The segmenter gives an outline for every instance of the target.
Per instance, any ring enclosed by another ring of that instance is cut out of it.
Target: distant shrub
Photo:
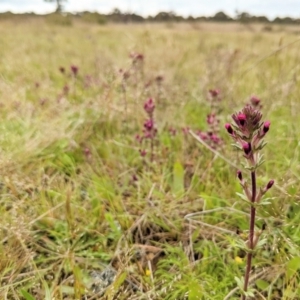
[[[90,23],[94,23],[98,24],[103,25],[107,23],[107,19],[105,15],[102,15],[98,13],[84,12],[83,12],[80,17],[82,21]]]
[[[39,15],[33,14],[35,13],[30,13],[16,14],[12,13],[8,11],[9,12],[6,12],[0,13],[0,21],[7,20],[13,20],[14,22],[18,21],[22,21],[27,20],[31,18],[39,18]]]
[[[13,13],[9,12],[3,12],[5,13],[1,13],[0,16],[0,20],[4,20],[12,18],[14,15]]]
[[[232,18],[225,14],[225,13],[221,11],[217,13],[211,18],[212,21],[221,22],[225,22],[232,21]]]
[[[46,22],[57,25],[64,26],[72,26],[73,22],[72,17],[71,15],[65,14],[54,13],[46,16]]]

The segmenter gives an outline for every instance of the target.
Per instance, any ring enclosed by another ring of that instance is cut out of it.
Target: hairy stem
[[[151,155],[150,160],[152,164],[154,160],[154,136],[152,136],[150,141],[151,145],[150,144],[151,150]]]
[[[252,259],[254,247],[254,235],[255,219],[256,209],[254,205],[256,197],[256,175],[255,171],[252,171],[251,174],[252,194],[251,203],[250,219],[249,244],[249,250],[250,250],[247,255],[247,263],[245,275],[244,286],[244,291],[247,292],[250,275],[252,263]],[[242,299],[242,300],[246,300],[246,296],[244,295],[243,294]]]
[[[154,134],[155,136],[154,122],[153,113],[151,113],[150,118],[152,122],[153,126],[151,131],[150,146],[150,150],[151,154],[149,155],[151,155],[150,158],[151,163],[153,163],[154,159]]]

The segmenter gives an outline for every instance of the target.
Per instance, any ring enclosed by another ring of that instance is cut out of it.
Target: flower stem
[[[154,125],[154,120],[153,113],[151,113],[150,118],[152,122],[153,126],[151,131],[150,146],[150,151],[151,153],[150,156],[151,154],[150,159],[151,163],[153,163],[154,159],[154,130],[155,132]]]
[[[254,237],[255,217],[256,213],[256,209],[254,205],[256,197],[256,175],[255,171],[252,171],[251,174],[252,193],[251,202],[250,221],[249,242],[249,250],[250,250],[247,255],[247,263],[245,275],[244,286],[244,292],[247,292],[250,275],[252,263],[252,259],[254,247],[254,241],[253,243]],[[242,299],[242,300],[246,300],[246,296],[244,295],[243,294]]]

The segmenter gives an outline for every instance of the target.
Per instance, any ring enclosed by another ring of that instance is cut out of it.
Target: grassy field
[[[249,205],[236,196],[243,191],[236,177],[236,168],[243,168],[244,157],[231,146],[232,142],[224,127],[234,112],[240,111],[254,94],[261,100],[263,119],[272,122],[263,151],[265,162],[257,172],[258,185],[263,187],[273,178],[276,185],[267,193],[271,204],[258,207],[256,231],[261,231],[262,244],[255,253],[249,286],[254,289],[254,299],[299,299],[300,289],[299,175],[300,50],[300,40],[297,27],[275,27],[267,32],[259,26],[228,25],[224,24],[115,25],[98,26],[82,23],[59,25],[42,20],[0,23],[0,169],[1,206],[0,299],[168,299],[172,300],[195,299],[239,299],[241,293],[238,287],[245,273],[246,251],[241,246],[248,237]],[[155,103],[152,138],[141,140],[147,115],[143,104],[151,97]],[[207,114],[216,114],[213,130],[218,140],[208,145],[205,140],[197,141],[189,132],[202,137],[212,128],[207,122]],[[209,89],[220,89],[220,94],[214,98],[208,93]]]

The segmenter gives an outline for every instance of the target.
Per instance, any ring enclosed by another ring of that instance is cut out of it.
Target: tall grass
[[[123,26],[112,25],[102,26],[74,22],[68,26],[55,26],[50,22],[40,19],[25,23],[5,21],[1,27],[0,56],[0,157],[1,209],[0,296],[4,299],[79,299],[83,296],[98,299],[93,290],[94,282],[90,272],[111,266],[116,273],[113,285],[104,292],[106,299],[240,299],[235,279],[244,275],[246,253],[240,251],[239,242],[248,236],[248,210],[235,194],[242,191],[234,175],[240,157],[231,147],[226,131],[220,133],[223,144],[213,152],[184,131],[187,127],[194,132],[207,130],[206,118],[212,109],[206,97],[209,89],[218,88],[222,94],[218,116],[221,125],[229,121],[231,112],[241,109],[254,93],[260,98],[264,117],[272,122],[272,129],[268,134],[268,146],[263,150],[268,159],[258,172],[258,184],[262,185],[271,178],[276,178],[276,188],[270,191],[272,205],[257,209],[257,227],[264,227],[265,245],[254,258],[248,286],[255,290],[255,299],[297,299],[299,292],[299,275],[300,260],[298,220],[299,216],[299,134],[298,118],[300,91],[298,80],[300,56],[298,38],[293,27],[262,33],[258,27],[251,31],[241,26],[228,27],[221,25],[177,26],[167,27],[163,25]],[[135,139],[145,119],[144,102],[151,97],[155,100],[155,122],[157,130],[152,159],[139,153],[140,146]],[[130,53],[141,53],[144,57],[142,73],[134,67]],[[78,73],[74,77],[70,66],[78,66]],[[124,70],[130,73],[124,82]]]

